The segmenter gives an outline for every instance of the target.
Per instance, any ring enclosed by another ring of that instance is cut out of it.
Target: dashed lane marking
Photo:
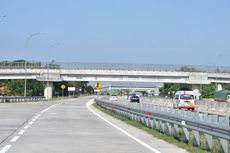
[[[11,145],[5,145],[0,151],[0,153],[4,153],[8,151],[10,149]]]
[[[28,129],[30,126],[31,125],[26,125],[24,128],[24,129]]]
[[[25,131],[26,130],[22,130],[17,134],[22,135],[23,135]]]
[[[13,137],[10,141],[11,142],[16,142],[19,138],[21,136],[17,136]]]
[[[33,118],[28,124],[29,125],[24,126],[24,129],[23,129],[17,133],[19,134],[15,136],[11,139],[9,143],[13,143],[17,141],[20,137],[21,136],[17,136],[19,135],[23,135],[27,128],[28,129],[34,122],[35,121],[42,115],[40,114],[42,114],[50,109],[56,105],[58,104],[53,104],[55,105],[52,105],[42,111]],[[5,153],[13,146],[9,144],[5,145],[0,151],[0,153]]]

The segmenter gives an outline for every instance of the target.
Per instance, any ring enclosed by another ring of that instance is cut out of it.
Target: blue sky
[[[230,66],[230,0],[224,0],[219,1],[215,0],[142,0],[80,0],[22,0],[18,1],[12,0],[0,0],[0,60],[11,60],[24,59],[36,61],[49,61],[51,60],[69,62],[99,62],[122,63],[172,64],[212,65],[216,66],[221,65]],[[40,34],[28,38],[35,33]]]

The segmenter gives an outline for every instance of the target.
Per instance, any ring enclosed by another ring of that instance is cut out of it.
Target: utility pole
[[[29,40],[30,42],[31,38],[34,38],[32,37],[40,35],[43,33],[34,33],[30,35],[29,35],[26,40],[25,49],[25,56],[27,54],[28,50]],[[24,97],[26,97],[27,93],[27,64],[28,64],[26,60],[26,57],[25,59],[25,74],[24,89]]]

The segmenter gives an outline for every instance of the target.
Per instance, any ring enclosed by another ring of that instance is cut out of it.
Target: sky
[[[20,59],[24,59],[32,61],[49,61],[53,60],[63,62],[89,62],[112,63],[160,64],[193,65],[230,66],[230,1],[228,0],[166,0],[62,0],[0,0],[0,61],[7,60],[11,61]]]

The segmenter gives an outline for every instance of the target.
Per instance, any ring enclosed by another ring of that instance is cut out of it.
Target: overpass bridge
[[[230,67],[221,67],[199,66],[172,65],[143,64],[119,64],[97,63],[60,63],[40,62],[0,62],[0,79],[35,79],[39,81],[46,81],[50,83],[58,81],[108,81],[115,82],[113,81],[122,82],[150,82],[167,83],[190,84],[193,86],[193,89],[199,89],[199,85],[204,84],[209,84],[213,82],[218,83],[230,83]]]

